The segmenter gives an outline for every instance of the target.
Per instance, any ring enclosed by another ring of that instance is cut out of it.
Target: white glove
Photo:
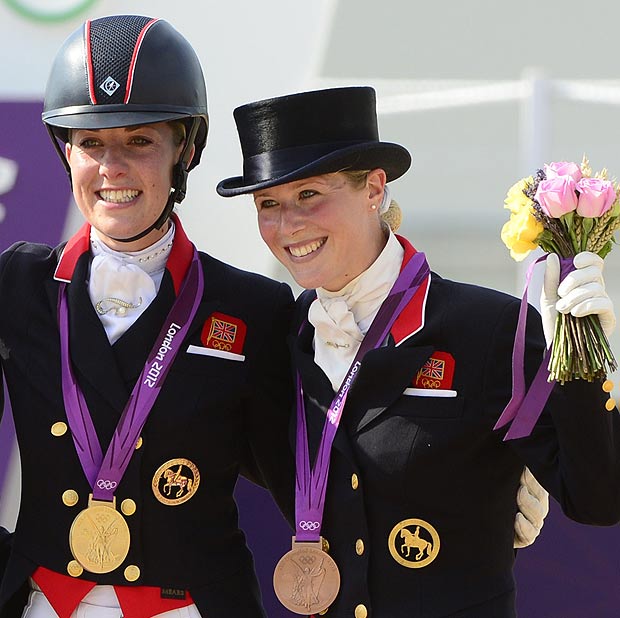
[[[560,271],[559,260],[556,254],[550,254],[547,259],[541,296],[541,314],[547,347],[552,343],[555,326],[555,322],[558,312],[565,314],[571,313],[574,317],[582,317],[592,314],[597,314],[604,332],[609,339],[615,328],[616,319],[612,302],[605,290],[605,286],[602,273],[604,262],[600,256],[590,252],[581,252],[572,259],[576,269],[569,273],[558,286]]]
[[[549,494],[539,483],[527,467],[525,467],[520,479],[520,486],[517,493],[517,505],[519,509],[516,515],[514,527],[514,548],[523,548],[531,545],[538,536],[544,524],[544,520],[549,511]]]

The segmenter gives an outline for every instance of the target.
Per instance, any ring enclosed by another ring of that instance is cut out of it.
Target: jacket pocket
[[[404,395],[393,405],[392,414],[394,415],[424,419],[454,419],[463,418],[465,397],[450,397],[410,396]]]

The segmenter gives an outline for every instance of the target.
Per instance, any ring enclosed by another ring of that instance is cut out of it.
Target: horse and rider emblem
[[[198,488],[200,480],[200,474],[198,469],[194,463],[187,459],[181,458],[177,458],[168,461],[161,465],[154,474],[152,481],[152,487],[155,497],[164,504],[169,505],[176,505],[184,503],[194,495]]]
[[[422,519],[407,519],[396,524],[389,535],[388,544],[390,553],[396,562],[408,568],[421,568],[427,566],[437,557],[440,547],[440,541],[438,533],[432,525]]]

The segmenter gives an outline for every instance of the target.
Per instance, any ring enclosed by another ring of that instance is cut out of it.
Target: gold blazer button
[[[61,421],[54,423],[51,427],[50,431],[55,437],[59,437],[65,434],[66,433],[68,428],[66,423]]]
[[[364,543],[362,539],[357,539],[355,545],[355,549],[358,556],[359,556],[363,555],[365,548]]]
[[[140,449],[143,444],[143,440],[142,436],[139,436],[137,441],[135,447],[136,450]]]
[[[367,618],[368,614],[367,608],[362,604],[360,604],[355,607],[354,614],[355,618]]]
[[[71,560],[67,566],[67,570],[68,574],[72,577],[79,577],[83,572],[83,567],[75,560]]]
[[[69,489],[64,491],[62,495],[62,500],[64,505],[71,507],[76,505],[79,500],[78,494],[75,490]]]
[[[351,485],[353,490],[357,490],[359,485],[359,480],[357,474],[353,473],[351,477]]]
[[[130,565],[124,569],[124,576],[127,581],[132,582],[136,581],[140,576],[140,570],[138,566],[134,565]]]
[[[121,511],[124,515],[129,516],[133,515],[136,511],[137,507],[135,502],[131,499],[124,499],[121,504]]]

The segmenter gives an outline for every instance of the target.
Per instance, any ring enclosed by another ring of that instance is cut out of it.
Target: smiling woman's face
[[[182,148],[171,125],[163,122],[153,124],[98,130],[75,129],[71,133],[71,141],[66,146],[65,153],[71,169],[74,196],[79,209],[87,221],[98,231],[102,241],[113,249],[133,251],[147,247],[158,239],[167,229],[154,230],[144,237],[132,243],[119,243],[113,238],[129,238],[145,230],[157,220],[165,205],[171,189],[173,167],[179,157]]]
[[[339,290],[371,265],[382,250],[385,240],[378,212],[385,182],[385,173],[379,169],[370,172],[363,188],[355,187],[343,173],[325,174],[261,190],[254,194],[261,236],[277,259],[287,268],[298,284],[307,289],[320,287],[333,291]]]

